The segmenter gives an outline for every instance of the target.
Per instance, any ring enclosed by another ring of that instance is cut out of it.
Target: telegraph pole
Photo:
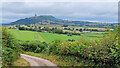
[[[40,41],[39,40],[37,32],[37,28],[36,21],[37,23],[36,19],[37,15],[36,12],[34,18],[35,16],[35,25],[34,23],[35,27],[34,36],[34,42],[38,41],[36,42]]]

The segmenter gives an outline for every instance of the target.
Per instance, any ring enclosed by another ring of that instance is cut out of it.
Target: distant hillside
[[[86,24],[92,23],[93,22],[81,21],[72,21],[66,20],[58,19],[52,16],[35,16],[33,17],[27,18],[18,20],[14,22],[11,22],[10,25],[21,24],[34,24],[47,25],[81,25],[82,26]]]

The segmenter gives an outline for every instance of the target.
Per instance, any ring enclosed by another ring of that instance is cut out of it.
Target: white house
[[[90,33],[90,31],[82,31],[82,33]]]

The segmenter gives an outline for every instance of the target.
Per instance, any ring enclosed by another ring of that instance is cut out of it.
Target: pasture
[[[34,38],[36,40],[37,39],[42,42],[46,42],[49,43],[57,39],[60,39],[66,41],[69,39],[73,39],[76,40],[82,38],[80,37],[92,38],[93,39],[102,38],[102,33],[84,33],[79,36],[77,35],[68,36],[64,34],[57,34],[53,33],[41,32],[36,32],[23,30],[9,29],[8,29],[12,34],[12,35],[16,37],[16,39],[24,41],[34,41]]]

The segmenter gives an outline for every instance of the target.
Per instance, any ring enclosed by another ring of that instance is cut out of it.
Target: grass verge
[[[28,66],[29,67],[30,66],[29,62],[28,62],[24,59],[22,58],[21,58],[17,59],[17,60],[13,62],[13,66]]]
[[[23,53],[29,55],[43,58],[49,60],[59,66],[89,66],[87,65],[91,63],[90,62],[85,60],[78,57],[65,55],[59,55],[49,54],[49,55],[45,53],[37,53],[29,52],[25,52]]]

